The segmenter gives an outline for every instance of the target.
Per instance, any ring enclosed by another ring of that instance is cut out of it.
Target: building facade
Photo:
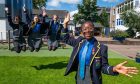
[[[112,7],[110,10],[110,23],[109,21],[110,27],[110,31],[114,31],[115,27],[115,26],[116,14],[115,16],[116,12],[115,9],[116,11],[115,7]]]
[[[8,30],[12,30],[10,26],[9,28],[9,24],[8,24],[5,12],[5,7],[8,7],[10,12],[12,16],[12,18],[17,15],[21,17],[23,22],[25,22],[25,16],[22,9],[23,9],[23,5],[24,6],[28,9],[30,15],[32,12],[32,0],[0,0],[0,14],[1,12],[0,17],[0,40],[7,40],[7,36],[8,36],[7,32]]]
[[[128,29],[128,27],[125,27],[123,22],[120,17],[121,17],[121,14],[126,11],[133,10],[137,11],[135,12],[140,12],[140,0],[127,0],[119,4],[115,7],[111,8],[110,14],[111,12],[110,21],[110,26],[111,28],[115,28],[115,30],[120,30],[124,31]]]

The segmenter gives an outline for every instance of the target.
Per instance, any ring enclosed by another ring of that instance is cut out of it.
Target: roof
[[[99,23],[95,22],[96,23],[93,23],[95,28],[103,28],[103,25]],[[83,25],[81,24],[77,24],[76,27],[81,27]]]
[[[117,7],[127,2],[131,1],[133,0],[125,0],[125,1],[121,3],[116,6]]]
[[[98,28],[102,28],[103,27],[102,24],[98,23],[93,23],[94,25],[94,27]]]
[[[98,15],[100,16],[102,13],[104,9],[105,9],[105,10],[109,15],[110,13],[110,8],[102,7],[98,7],[97,10]]]
[[[54,14],[58,15],[59,18],[64,18],[65,16],[68,12],[67,10],[46,10],[47,14],[49,18],[52,18]],[[37,9],[33,9],[33,14],[39,14],[41,11]]]

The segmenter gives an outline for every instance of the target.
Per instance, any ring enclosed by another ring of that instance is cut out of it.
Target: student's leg
[[[31,52],[35,51],[34,50],[34,44],[33,40],[29,35],[28,40],[28,45]]]
[[[49,38],[47,41],[48,46],[48,50],[51,51],[52,49],[52,42]]]
[[[16,46],[15,49],[16,52],[19,53],[21,52],[21,47],[20,46]]]
[[[58,47],[58,41],[57,40],[53,42],[52,45],[52,50],[55,51]]]
[[[25,38],[22,38],[22,51],[24,51],[25,53],[26,49],[26,42]]]
[[[34,39],[34,41],[35,45],[34,46],[37,53],[40,49],[42,45],[42,38],[38,38]]]
[[[26,45],[23,45],[22,47],[22,51],[24,51],[25,53],[26,49]]]
[[[20,43],[18,41],[14,41],[14,50],[18,53],[22,52],[21,51]]]

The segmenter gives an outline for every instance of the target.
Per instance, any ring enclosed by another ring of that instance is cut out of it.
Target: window
[[[117,22],[116,20],[117,23],[117,27],[119,24],[119,22],[117,18]]]
[[[124,25],[124,21],[121,20],[121,25]]]
[[[136,0],[135,3],[135,7],[139,7],[139,1]]]
[[[120,7],[120,14],[122,11],[122,7]]]
[[[119,6],[118,8],[118,14],[119,12]]]
[[[118,25],[118,20],[117,18],[116,25]]]
[[[119,25],[121,25],[121,20],[119,18]]]
[[[131,9],[133,9],[133,2],[131,2]]]
[[[113,11],[113,15],[115,15],[115,8]]]
[[[122,12],[124,12],[124,4],[122,7]]]
[[[129,11],[131,7],[130,6],[130,2],[128,5],[128,9]]]

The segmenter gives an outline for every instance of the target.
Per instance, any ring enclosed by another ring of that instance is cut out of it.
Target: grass
[[[62,84],[66,84],[66,82],[70,82],[68,83],[74,82],[73,77],[63,77],[64,73],[67,62],[66,62],[68,58],[64,57],[40,57],[42,58],[38,57],[1,57],[0,60],[0,73],[0,84],[54,84],[58,83]],[[40,67],[39,66],[41,67],[39,71],[36,67]]]
[[[74,75],[75,77],[75,72],[74,72],[67,76],[64,76],[64,74],[68,59],[70,58],[68,57],[9,57],[3,56],[5,57],[0,57],[0,84],[75,84]],[[132,78],[129,78],[125,76],[120,75],[118,76],[113,76],[103,75],[103,84],[139,84],[140,82],[139,77],[140,79],[140,75],[137,75]],[[110,58],[109,61],[111,65],[116,65],[116,64],[124,61],[124,59],[114,59]],[[140,70],[140,68],[139,64],[135,63],[133,60],[125,59],[126,60],[129,62],[127,66],[135,66],[139,68]]]
[[[1,52],[0,56],[13,56],[11,57],[16,56],[28,56],[41,57],[48,57],[61,56],[70,56],[71,52],[72,52],[72,48],[69,46],[68,46],[65,48],[64,49],[60,48],[55,51],[48,51],[47,46],[46,46],[42,48],[41,49],[39,52],[31,52],[28,50],[25,52],[22,51],[21,53],[17,53],[13,51],[12,52],[5,48],[0,49],[0,54]],[[3,46],[5,46],[4,44]]]
[[[66,49],[59,49],[54,52],[52,50],[51,52],[49,51],[45,48],[41,49],[38,53],[36,52],[31,53],[31,52],[28,51],[18,54],[14,52],[12,52],[6,49],[4,50],[1,49],[0,52],[0,84],[75,84],[75,78],[74,80],[75,74],[75,72],[72,73],[67,76],[64,76],[65,71],[69,57],[71,53],[72,49],[71,47],[67,47]],[[136,75],[132,78],[127,77],[122,75],[116,76],[110,76],[103,74],[103,84],[139,84],[140,82],[139,77],[140,79],[140,74]],[[122,55],[113,51],[109,50],[109,62],[111,65],[115,65],[125,60],[129,61],[128,62],[127,66],[136,66],[139,70],[140,68],[140,67],[138,63],[137,63],[133,60],[129,59]]]
[[[64,56],[69,57],[71,55],[72,49],[70,46],[68,46],[64,49],[60,48],[55,51],[48,51],[47,47],[40,48],[42,49],[38,52],[31,52],[28,50],[25,52],[22,51],[21,53],[17,53],[13,51],[11,52],[10,50],[6,49],[0,49],[0,54],[1,52],[0,56],[11,56],[9,57],[18,56],[23,56],[38,57],[55,57],[53,56],[57,57]],[[108,53],[110,59],[111,58],[116,58],[127,59],[129,58],[118,53],[111,50],[110,49]]]

